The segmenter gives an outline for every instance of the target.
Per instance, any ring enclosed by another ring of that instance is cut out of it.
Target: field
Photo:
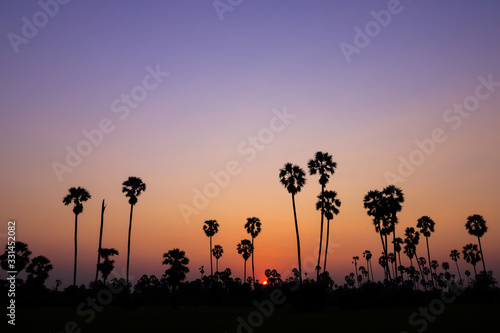
[[[90,319],[89,315],[79,316],[72,307],[34,308],[17,309],[16,328],[18,332],[95,332],[135,332],[147,333],[158,332],[241,332],[247,333],[272,332],[306,332],[314,330],[324,332],[425,332],[495,332],[499,322],[500,305],[450,304],[442,309],[438,307],[434,315],[430,311],[428,320],[419,315],[415,316],[413,327],[409,322],[409,318],[415,311],[419,311],[419,307],[405,307],[374,309],[342,309],[330,307],[317,312],[297,312],[289,304],[272,310],[267,306],[262,310],[271,314],[267,317],[261,314],[256,307],[182,306],[175,310],[168,306],[145,306],[131,310],[113,306],[103,307],[100,312],[95,312],[95,317],[88,324],[83,319]]]

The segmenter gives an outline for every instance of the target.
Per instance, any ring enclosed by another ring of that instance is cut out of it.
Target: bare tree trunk
[[[103,226],[103,221],[105,206],[106,208],[104,198],[102,202],[101,216],[100,233],[99,240],[99,244],[97,261],[96,272],[94,286],[97,286],[98,277],[100,258],[100,254],[102,246],[102,242]]]
[[[486,272],[484,257],[484,254],[482,250],[481,242],[480,241],[480,237],[478,237],[478,241],[481,254],[482,261],[483,267],[483,269],[486,275],[487,270]]]
[[[327,219],[327,230],[326,235],[325,252],[324,265],[323,269],[323,273],[327,272],[326,271],[327,263],[327,258],[329,242],[329,227],[330,221],[331,220]]]

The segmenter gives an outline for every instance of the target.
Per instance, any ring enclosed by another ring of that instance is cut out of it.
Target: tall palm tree
[[[384,209],[386,212],[387,224],[389,228],[389,234],[392,230],[393,237],[393,241],[394,259],[396,256],[396,246],[395,242],[396,236],[395,232],[396,230],[396,225],[398,222],[397,213],[402,210],[402,204],[404,201],[404,197],[403,193],[401,189],[393,185],[389,185],[382,190],[383,197]],[[394,275],[397,280],[397,262],[395,259],[394,264],[395,270]],[[387,238],[386,240],[386,246],[387,244]]]
[[[261,231],[261,222],[259,218],[255,217],[250,217],[252,218],[247,218],[247,221],[244,226],[247,232],[251,235],[252,239],[252,245],[253,249],[255,249],[254,242],[254,238],[258,236]],[[252,276],[253,282],[255,285],[254,254],[254,250],[252,253]]]
[[[355,265],[356,279],[358,283],[357,284],[359,289],[359,280],[357,279],[358,275],[357,262],[359,260],[359,256],[353,256],[353,264]]]
[[[237,250],[238,254],[241,254],[244,260],[244,276],[243,283],[245,283],[246,279],[246,263],[249,257],[252,255],[253,251],[253,246],[250,240],[246,239],[244,239],[238,244],[237,245]]]
[[[318,173],[320,177],[319,182],[321,186],[321,195],[324,200],[324,193],[325,187],[329,180],[330,176],[334,174],[336,166],[336,162],[332,161],[332,155],[318,151],[315,155],[314,159],[308,160],[308,166],[310,175],[314,175]],[[322,246],[323,229],[324,219],[324,211],[322,208],[321,213],[320,238],[318,260],[317,267],[320,267],[321,252]],[[319,277],[319,269],[317,269],[317,280]]]
[[[100,260],[102,245],[103,224],[104,222],[104,212],[106,207],[104,198],[102,202],[101,212],[101,216],[100,233],[99,239],[98,256],[96,268],[96,272],[94,284],[95,286],[97,285],[99,268]]]
[[[434,232],[435,228],[434,229],[435,223],[430,217],[426,216],[423,216],[418,220],[417,224],[417,228],[420,228],[420,233],[426,238],[426,242],[428,255],[428,260],[429,268],[432,272],[431,265],[431,260],[430,255],[428,238],[430,237],[432,232]],[[436,287],[435,284],[434,279],[432,274],[431,275],[432,284]]]
[[[402,249],[402,245],[404,242],[402,238],[398,237],[396,237],[393,241],[394,246],[397,253],[398,254],[399,266],[402,266],[401,258],[400,253]]]
[[[418,259],[416,248],[419,243],[420,235],[421,234],[412,227],[407,227],[405,230],[405,238],[404,242],[405,244],[404,249],[404,253],[409,257],[411,266],[413,267],[412,259],[415,258],[420,272],[420,276],[425,280],[424,273],[423,275],[422,268]]]
[[[212,251],[213,256],[216,258],[216,272],[218,272],[218,261],[221,257],[223,253],[223,249],[221,245],[215,245]]]
[[[469,216],[467,219],[466,228],[469,234],[470,234],[477,237],[483,266],[483,269],[486,275],[486,271],[484,259],[484,255],[481,244],[480,238],[486,233],[488,229],[486,225],[486,222],[482,216],[480,215],[474,214],[476,215]]]
[[[371,251],[367,250],[366,249],[363,253],[363,257],[365,257],[367,262],[367,270],[369,267],[371,271],[372,281],[374,281],[373,275],[373,271],[371,263],[372,254]],[[368,280],[370,280],[369,277]]]
[[[68,194],[63,198],[64,205],[68,205],[72,202],[74,204],[73,211],[75,215],[75,222],[74,245],[74,264],[73,285],[76,286],[77,257],[77,226],[78,222],[77,218],[79,214],[83,212],[83,202],[85,202],[92,197],[91,196],[88,191],[84,188],[80,187],[76,188],[75,187],[71,187]]]
[[[137,203],[138,199],[137,198],[140,194],[146,190],[146,184],[138,177],[130,177],[122,183],[123,187],[121,192],[126,194],[124,195],[130,199],[128,201],[131,206],[129,223],[128,238],[127,257],[126,278],[127,288],[129,281],[129,266],[130,252],[131,230],[132,226],[133,206]]]
[[[456,267],[459,275],[460,286],[462,284],[462,280],[458,264],[457,262],[460,257],[460,252],[458,250],[454,249],[455,250],[451,250],[450,254],[450,258],[456,263]]]
[[[208,220],[204,222],[203,229],[206,235],[206,236],[210,238],[210,256],[211,272],[211,276],[213,276],[213,271],[212,250],[212,238],[218,231],[219,225],[217,221],[215,220]]]
[[[467,277],[467,283],[468,281],[467,285],[469,288],[470,283],[469,280],[469,276],[470,278],[471,272],[469,270],[465,270],[465,274]]]
[[[476,279],[477,277],[476,265],[480,260],[481,262],[481,253],[476,244],[468,243],[470,244],[468,244],[464,246],[462,251],[463,257],[466,262],[471,264],[474,269]]]
[[[305,172],[297,165],[293,165],[290,163],[286,163],[283,169],[280,169],[279,176],[280,182],[287,190],[292,196],[292,202],[294,215],[296,236],[297,242],[298,259],[299,277],[300,284],[302,284],[301,257],[300,250],[300,243],[298,226],[295,203],[295,195],[300,192],[300,191],[306,182],[305,176]]]
[[[330,220],[333,220],[334,215],[338,215],[339,211],[338,207],[342,206],[341,205],[341,201],[337,199],[337,193],[334,191],[330,191],[328,190],[318,195],[318,201],[316,204],[316,210],[322,210],[322,215],[326,216],[327,222],[326,240],[325,247],[325,256],[324,260],[323,273],[327,272],[326,271],[327,261],[328,248],[329,244],[329,230]]]
[[[367,208],[367,215],[373,217],[373,224],[377,233],[379,233],[383,249],[384,256],[387,258],[388,256],[387,251],[387,242],[384,242],[384,237],[387,238],[387,236],[390,232],[390,228],[387,224],[387,213],[384,207],[384,202],[383,193],[377,190],[370,190],[365,196],[363,201],[365,210]],[[390,272],[387,266],[383,266],[385,271],[385,275],[390,278]]]

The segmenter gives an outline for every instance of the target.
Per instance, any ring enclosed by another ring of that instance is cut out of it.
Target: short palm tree
[[[74,264],[73,285],[76,286],[77,259],[77,235],[78,215],[83,212],[83,202],[85,202],[92,197],[91,196],[88,191],[84,188],[80,187],[76,188],[75,187],[71,187],[68,194],[63,198],[64,205],[69,205],[70,203],[74,203],[73,212],[75,215],[75,222],[74,245]]]
[[[318,151],[315,155],[314,159],[309,160],[308,165],[310,175],[314,175],[318,173],[320,177],[319,182],[321,186],[321,198],[324,199],[324,193],[325,187],[329,180],[330,176],[334,174],[336,167],[336,163],[332,159],[332,155]],[[321,209],[320,241],[317,267],[320,268],[320,261],[322,245],[323,230],[324,214],[324,209]],[[319,277],[319,269],[317,269],[317,280]]]
[[[279,176],[280,182],[287,190],[292,196],[292,202],[294,215],[297,244],[298,259],[299,277],[300,284],[302,284],[301,256],[300,251],[300,243],[299,234],[296,211],[295,202],[295,195],[300,192],[300,191],[306,182],[305,176],[305,172],[297,165],[293,165],[290,163],[286,163],[283,169],[280,169]]]
[[[164,259],[162,263],[164,265],[171,265],[165,272],[164,276],[168,286],[170,286],[172,293],[172,299],[173,307],[175,310],[177,306],[176,299],[176,293],[175,291],[179,284],[186,278],[186,274],[189,273],[189,269],[187,266],[189,263],[189,259],[185,256],[185,252],[181,251],[177,248],[175,248],[162,255]]]
[[[476,215],[469,216],[467,219],[466,228],[469,234],[470,234],[477,237],[483,266],[483,269],[486,275],[486,271],[484,259],[484,253],[482,249],[480,238],[486,233],[488,229],[486,225],[486,222],[482,216],[480,215],[474,214]]]
[[[221,245],[215,245],[212,251],[213,256],[216,258],[216,272],[218,272],[218,260],[222,257],[223,251],[223,249]]]
[[[247,232],[251,235],[252,239],[252,246],[254,250],[255,249],[254,242],[254,238],[258,236],[260,234],[261,230],[261,222],[259,218],[255,217],[250,217],[252,218],[247,218],[247,222],[245,224],[245,228]],[[252,255],[252,278],[255,285],[255,280],[254,259],[254,251],[253,249]]]
[[[14,245],[15,269],[18,274],[25,269],[30,262],[30,256],[32,253],[28,248],[27,244],[20,241],[15,241]],[[9,246],[8,242],[5,247],[5,251],[0,257],[0,267],[6,271],[12,271],[11,262],[10,263],[11,258],[9,258],[10,251]]]
[[[130,213],[129,225],[128,236],[127,257],[126,278],[127,288],[129,283],[129,271],[130,253],[131,231],[132,226],[133,206],[137,203],[138,199],[137,198],[140,194],[146,190],[146,184],[138,177],[130,177],[122,183],[123,187],[121,192],[126,194],[124,195],[130,199],[128,201],[131,206]]]
[[[37,256],[31,260],[31,262],[26,268],[26,272],[28,273],[27,278],[27,283],[35,285],[42,286],[49,275],[50,270],[54,269],[52,264],[51,264],[49,259],[43,256]]]
[[[322,210],[322,215],[326,216],[327,222],[326,240],[325,247],[325,256],[324,260],[323,273],[326,272],[327,260],[328,249],[329,243],[329,230],[330,220],[333,220],[334,215],[338,215],[339,211],[338,207],[342,206],[341,205],[341,201],[337,199],[337,194],[335,191],[331,191],[327,190],[318,195],[318,200],[316,204],[316,210]]]
[[[119,253],[116,249],[112,248],[101,248],[100,251],[100,255],[103,259],[103,260],[102,264],[101,261],[98,266],[98,270],[102,272],[101,273],[103,278],[103,283],[106,284],[107,279],[109,275],[113,270],[115,261],[110,258],[111,257],[117,255],[119,255]]]
[[[426,216],[422,216],[418,221],[417,224],[417,228],[420,228],[420,233],[426,238],[426,242],[428,255],[428,259],[429,269],[431,269],[431,260],[430,255],[428,238],[430,237],[432,232],[434,232],[435,228],[434,230],[435,223],[430,217]],[[435,286],[434,279],[431,273],[431,277],[433,285]]]
[[[456,263],[456,267],[458,272],[460,285],[462,284],[462,280],[458,264],[457,262],[460,257],[460,253],[458,250],[454,249],[455,250],[451,250],[450,254],[450,258]]]
[[[471,264],[474,269],[476,279],[477,277],[476,265],[480,260],[481,262],[481,253],[476,244],[468,243],[470,244],[468,244],[464,246],[462,251],[463,257],[466,262]]]
[[[358,276],[357,261],[359,260],[359,256],[353,256],[353,264],[355,265],[355,269],[356,279],[356,281]],[[359,280],[358,282],[358,289],[359,287]]]
[[[468,270],[465,270],[465,274],[467,277],[467,286],[468,286],[470,285],[469,278],[471,274],[472,273]]]
[[[371,263],[372,254],[371,251],[367,250],[366,249],[363,253],[363,257],[366,258],[367,264],[367,269],[369,268],[371,272],[372,280],[373,282],[374,280],[373,275],[373,271]],[[369,277],[368,275],[368,280],[370,281]]]
[[[210,241],[210,256],[211,272],[211,276],[213,276],[213,271],[212,250],[212,238],[218,231],[219,225],[217,221],[215,220],[208,220],[204,222],[203,229],[207,237],[209,237]]]
[[[244,277],[243,281],[245,284],[246,278],[246,263],[248,259],[252,254],[253,250],[253,246],[250,240],[246,239],[244,239],[238,244],[237,245],[237,250],[238,254],[241,254],[244,260]]]

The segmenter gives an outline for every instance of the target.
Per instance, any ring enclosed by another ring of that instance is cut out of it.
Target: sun
[[[262,284],[264,285],[267,285],[268,283],[268,281],[266,280],[265,281],[264,280]]]

